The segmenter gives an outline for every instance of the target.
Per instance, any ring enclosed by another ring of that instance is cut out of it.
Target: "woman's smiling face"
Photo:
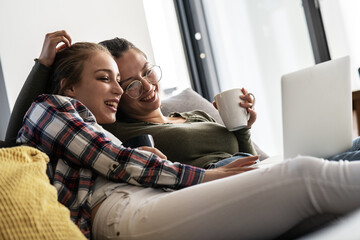
[[[126,116],[131,117],[136,119],[138,115],[139,116],[145,116],[160,107],[159,90],[158,84],[152,84],[147,81],[145,77],[147,72],[151,66],[144,55],[136,49],[131,49],[123,53],[121,57],[115,60],[117,64],[119,70],[121,74],[121,86],[125,92],[120,102],[119,108]],[[129,84],[135,80],[141,81],[143,87],[141,96],[136,99],[132,98],[126,93],[126,89]]]
[[[65,91],[66,95],[76,99],[83,103],[94,115],[98,123],[105,124],[116,122],[116,113],[118,104],[123,93],[123,89],[119,86],[120,76],[119,71],[115,61],[109,54],[98,51],[93,54],[89,59],[84,62],[83,69],[81,76],[80,82],[79,82]]]

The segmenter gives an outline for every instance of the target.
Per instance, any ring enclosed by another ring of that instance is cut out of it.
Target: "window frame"
[[[208,32],[202,0],[174,0],[175,9],[177,14],[178,20],[183,42],[186,59],[190,73],[190,78],[193,89],[205,98],[212,101],[215,94],[219,92],[220,88],[219,80],[214,59]],[[330,60],[331,58],[321,14],[319,0],[302,0],[302,3],[306,20],[312,47],[314,58],[316,64]],[[195,38],[195,33],[200,33],[202,38],[198,39]],[[200,57],[201,53],[205,54],[205,58]]]

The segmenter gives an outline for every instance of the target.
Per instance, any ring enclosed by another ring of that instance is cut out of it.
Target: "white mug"
[[[246,109],[240,106],[238,102],[244,102],[240,97],[240,95],[243,95],[241,89],[232,89],[220,93],[215,96],[215,101],[220,115],[226,127],[230,131],[235,131],[243,128],[248,125],[248,121],[250,116]],[[254,100],[255,101],[254,95],[250,93]]]

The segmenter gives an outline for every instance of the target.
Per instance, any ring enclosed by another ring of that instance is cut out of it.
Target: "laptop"
[[[299,155],[304,155],[322,158],[326,158],[345,151],[352,147],[352,98],[350,72],[350,58],[347,56],[338,59],[332,60],[309,67],[298,71],[283,75],[281,79],[282,107],[283,133],[283,156],[271,157],[268,162],[279,161]]]

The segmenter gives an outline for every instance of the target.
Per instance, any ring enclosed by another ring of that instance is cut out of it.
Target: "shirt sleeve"
[[[257,155],[257,153],[252,143],[250,129],[246,128],[244,128],[233,132],[237,139],[239,148],[239,152],[249,153],[253,155]],[[208,114],[207,113],[200,110],[196,110],[191,112],[190,113],[189,121],[210,122],[215,122],[217,121]]]
[[[41,64],[35,58],[35,63],[24,84],[19,94],[22,97],[17,97],[9,123],[12,125],[8,129],[6,139],[10,139],[10,141],[15,143],[17,134],[19,129],[22,125],[22,119],[25,115],[31,104],[36,97],[41,94],[44,94],[47,86],[50,72],[50,68],[47,67]]]
[[[24,124],[18,135],[18,142],[26,143],[37,147],[52,157],[63,159],[68,164],[76,168],[89,168],[110,180],[116,182],[125,182],[136,185],[150,187],[165,187],[177,189],[197,184],[202,181],[204,174],[204,169],[199,168],[179,163],[174,163],[167,160],[161,159],[156,155],[149,152],[126,148],[119,144],[114,143],[111,139],[106,136],[106,132],[96,122],[90,111],[85,106],[75,99],[51,95],[41,95],[33,104],[29,110],[24,120]]]
[[[253,155],[257,155],[257,153],[252,143],[251,138],[250,129],[246,128],[244,128],[233,132],[237,139],[239,146],[239,152],[243,152],[252,154]]]

